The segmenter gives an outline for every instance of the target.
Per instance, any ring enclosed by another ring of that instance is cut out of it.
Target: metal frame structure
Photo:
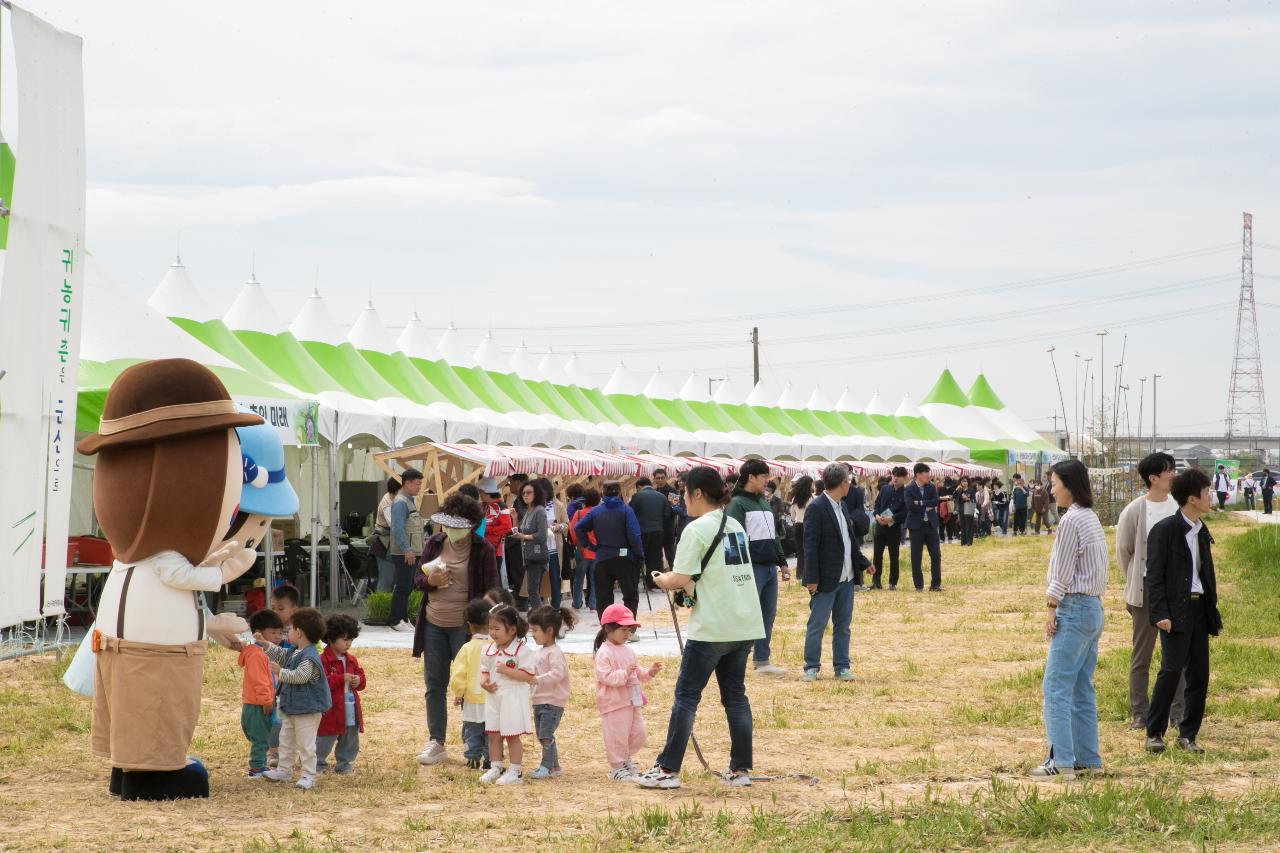
[[[1253,281],[1252,232],[1252,215],[1245,211],[1243,218],[1241,280],[1238,304],[1234,351],[1229,386],[1227,429],[1228,449],[1234,433],[1256,436],[1268,433],[1263,377]]]

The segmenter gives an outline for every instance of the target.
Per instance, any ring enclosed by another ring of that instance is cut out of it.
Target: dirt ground
[[[757,774],[813,774],[818,785],[785,779],[732,790],[703,772],[690,748],[680,792],[651,792],[607,780],[587,656],[571,656],[573,692],[558,738],[564,778],[509,789],[481,788],[461,761],[456,711],[450,719],[449,762],[429,769],[414,761],[426,738],[421,665],[405,652],[369,649],[359,654],[370,684],[363,697],[367,727],[352,777],[323,776],[313,792],[245,778],[247,745],[239,729],[239,675],[233,654],[215,647],[208,658],[201,720],[192,749],[211,769],[213,795],[207,800],[160,804],[121,803],[107,794],[107,767],[88,753],[90,701],[68,693],[56,678],[62,669],[52,656],[0,663],[0,839],[0,850],[318,850],[591,847],[603,821],[654,806],[720,809],[745,817],[755,808],[801,813],[862,803],[880,806],[932,794],[966,796],[999,778],[1023,784],[1022,774],[1043,758],[1039,681],[1045,653],[1041,605],[1049,538],[982,540],[974,547],[943,546],[945,592],[913,592],[905,549],[899,589],[858,593],[853,622],[853,683],[832,680],[828,637],[821,681],[807,685],[799,680],[808,595],[794,582],[783,586],[772,655],[788,675],[774,678],[748,675]],[[1213,718],[1213,702],[1201,739],[1210,752],[1204,759],[1146,756],[1140,733],[1127,731],[1125,682],[1130,625],[1113,566],[1098,677],[1102,748],[1110,780],[1135,784],[1172,766],[1187,788],[1231,796],[1278,775],[1280,761],[1271,751],[1280,735],[1277,719]],[[662,745],[677,663],[668,666],[647,688],[649,744],[637,759],[646,768]],[[727,766],[728,740],[718,697],[712,687],[704,697],[695,734],[714,769]],[[528,737],[526,767],[536,766],[538,746]],[[1231,577],[1219,577],[1224,595],[1231,593]]]

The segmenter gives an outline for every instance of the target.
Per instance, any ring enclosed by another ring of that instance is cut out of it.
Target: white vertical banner
[[[66,556],[75,433],[80,333],[83,319],[85,167],[85,134],[81,38],[58,30],[16,6],[11,15],[18,94],[18,138],[13,198],[3,200],[10,212],[6,254],[0,293],[0,456],[0,626],[64,612]]]

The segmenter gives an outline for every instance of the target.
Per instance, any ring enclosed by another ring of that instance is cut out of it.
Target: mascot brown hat
[[[223,490],[194,487],[226,481],[230,441],[236,441],[232,428],[262,423],[261,417],[239,411],[216,375],[203,365],[187,359],[155,360],[127,368],[114,380],[105,403],[99,430],[76,444],[80,453],[99,456],[93,481],[93,501],[101,527],[121,563],[134,562],[166,549],[177,551],[194,565],[204,560],[232,521],[223,517]]]

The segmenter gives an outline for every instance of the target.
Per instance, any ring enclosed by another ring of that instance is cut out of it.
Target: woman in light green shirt
[[[719,474],[710,467],[697,467],[685,475],[687,511],[692,521],[682,532],[671,572],[653,574],[655,584],[663,590],[689,590],[697,595],[689,621],[689,637],[684,650],[665,745],[653,768],[636,779],[641,787],[661,789],[680,788],[679,773],[703,690],[715,673],[727,717],[731,743],[730,765],[724,781],[731,786],[749,786],[752,763],[752,719],[744,684],[747,661],[755,640],[764,637],[764,626],[744,529],[735,520],[726,517],[723,507],[728,492]]]

